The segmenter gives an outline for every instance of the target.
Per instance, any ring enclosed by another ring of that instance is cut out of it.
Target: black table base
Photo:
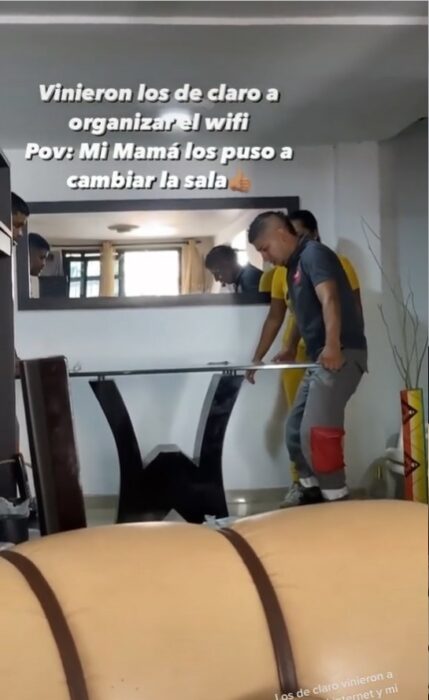
[[[118,452],[120,471],[120,486],[117,522],[121,523],[152,520],[163,520],[171,510],[175,510],[188,522],[203,523],[205,514],[225,518],[228,514],[222,471],[222,453],[224,439],[229,419],[243,381],[243,375],[215,374],[212,379],[203,406],[197,434],[195,451],[192,459],[175,446],[159,446],[152,451],[150,459],[144,465],[130,416],[115,381],[111,380],[90,380],[90,385],[102,408],[113,434]]]

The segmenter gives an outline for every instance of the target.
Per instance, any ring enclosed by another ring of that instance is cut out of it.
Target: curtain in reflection
[[[194,240],[191,240],[182,246],[182,259],[181,294],[204,293],[206,285],[206,276],[203,258],[202,257]]]
[[[115,296],[115,250],[114,245],[110,242],[106,241],[102,243],[101,252],[101,267],[100,290],[100,296],[105,297],[110,297]]]

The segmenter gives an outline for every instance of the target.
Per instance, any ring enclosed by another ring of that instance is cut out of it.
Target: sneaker
[[[301,499],[299,505],[309,505],[321,503],[326,502],[319,487],[312,487],[308,488],[301,488]]]
[[[299,484],[294,484],[288,492],[283,502],[280,506],[280,508],[294,507],[299,506],[316,504],[325,502],[323,496],[319,487],[304,488]]]
[[[291,487],[287,492],[285,497],[283,501],[280,505],[280,508],[285,508],[292,507],[300,505],[303,490],[302,486],[298,483],[294,482]]]
[[[324,502],[329,503],[334,503],[346,501],[350,500],[350,495],[346,495],[341,498],[331,500],[329,499],[324,499]]]

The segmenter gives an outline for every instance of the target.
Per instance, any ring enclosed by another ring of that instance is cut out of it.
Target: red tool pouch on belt
[[[311,450],[312,464],[314,471],[320,473],[330,473],[344,469],[343,439],[345,432],[342,428],[318,427],[313,427],[311,430],[310,446]]]

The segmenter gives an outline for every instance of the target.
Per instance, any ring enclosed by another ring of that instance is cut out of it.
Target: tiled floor
[[[245,492],[239,496],[236,492],[227,492],[227,500],[229,495],[228,506],[229,516],[236,517],[243,517],[278,510],[281,502],[283,501],[285,494],[285,489],[271,489],[265,490],[263,489],[259,491]],[[86,500],[87,516],[89,526],[96,526],[115,523],[116,515],[116,507],[110,498],[110,505],[105,505],[94,504],[95,499],[90,498]],[[182,519],[177,513],[171,512],[166,521],[182,521]],[[365,494],[360,490],[352,493],[352,499],[360,499],[365,498]]]
[[[241,504],[231,503],[228,507],[230,516],[237,517],[244,517],[250,515],[276,510],[278,507],[278,503],[273,503],[261,502],[263,503]],[[116,521],[116,508],[98,508],[94,506],[87,508],[87,518],[89,526],[98,526],[112,524]],[[173,512],[164,520],[171,522],[183,520],[177,514]]]
[[[260,500],[254,500],[254,496],[247,501],[242,497],[233,497],[233,499],[228,505],[229,517],[244,517],[256,514],[277,510],[281,499],[276,492],[276,501],[268,500],[266,496]],[[87,499],[86,506],[87,523],[89,527],[94,527],[114,524],[116,519],[116,507],[114,503],[114,499],[106,499],[101,497],[98,504],[94,504],[94,499]],[[178,513],[173,511],[164,519],[169,522],[182,522],[183,520]],[[29,540],[37,539],[40,535],[39,531],[35,529],[30,529],[29,534]],[[0,550],[11,545],[0,542]],[[111,502],[106,504],[106,500]],[[271,498],[274,494],[270,494]]]
[[[285,495],[285,488],[271,488],[269,489],[227,490],[226,494],[229,516],[236,517],[245,517],[251,515],[270,511],[277,510]],[[86,496],[85,502],[88,524],[92,526],[111,524],[115,522],[116,514],[116,498],[112,496]],[[182,519],[177,513],[171,512],[166,519],[168,521],[182,521]]]
[[[228,504],[229,516],[239,518],[277,510],[284,496],[284,491],[276,489],[268,493],[260,492],[262,493],[253,492],[250,496],[246,493],[246,497],[236,495],[235,493],[231,495],[231,500]],[[113,498],[98,497],[86,499],[86,510],[88,526],[93,527],[114,524],[116,519],[116,506]],[[183,521],[179,514],[172,511],[165,520],[171,522],[179,522]],[[40,534],[35,530],[30,530],[30,539],[36,539]],[[364,494],[356,493],[353,498],[363,498]]]
[[[278,510],[281,502],[282,502],[286,493],[285,489],[277,488],[273,489],[268,489],[241,491],[226,491],[229,516],[236,517],[243,517]],[[114,497],[86,497],[86,505],[87,517],[89,526],[97,526],[114,523],[116,516],[116,506]],[[353,499],[360,499],[365,498],[365,493],[361,490],[357,490],[351,494]],[[172,511],[166,519],[168,521],[182,521],[181,517]]]

